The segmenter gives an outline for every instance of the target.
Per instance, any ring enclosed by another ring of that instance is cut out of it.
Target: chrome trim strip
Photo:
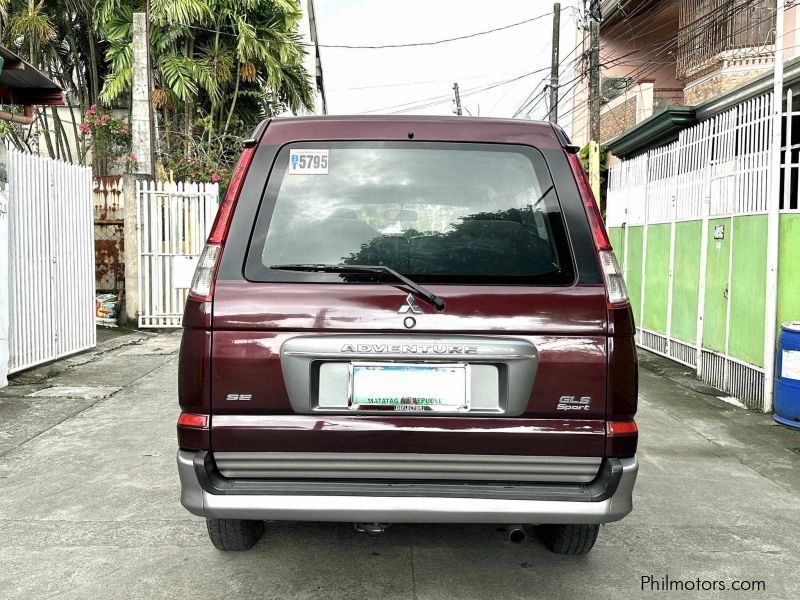
[[[386,423],[368,418],[357,418],[355,422],[339,417],[355,417],[352,412],[341,415],[333,415],[329,418],[319,414],[307,415],[211,415],[211,430],[232,427],[239,429],[289,429],[310,430],[324,424],[324,429],[349,430],[386,429]],[[503,431],[511,433],[546,433],[550,435],[603,435],[604,431],[592,426],[599,421],[593,421],[586,425],[575,425],[574,429],[559,430],[543,424],[544,420],[522,426],[517,420],[511,426],[500,420],[490,431],[494,432]],[[439,427],[432,418],[419,417],[421,427],[428,431],[450,431],[443,427]],[[386,413],[382,415],[369,415],[369,417],[403,417],[408,415]],[[395,425],[395,429],[403,428]]]
[[[270,452],[214,452],[213,458],[221,474],[229,478],[299,478],[445,480],[515,481],[589,483],[598,474],[602,457],[478,455],[370,453]]]
[[[424,362],[424,357],[435,359],[430,362],[438,362],[445,358],[456,358],[465,359],[474,358],[476,354],[424,354],[402,353],[370,353],[364,354],[352,353],[330,352],[287,351],[282,354],[286,356],[299,357],[348,359],[364,360],[365,358],[376,359],[386,359],[399,360],[413,358],[419,362]],[[536,358],[537,353],[520,353],[518,354],[491,354],[492,360],[522,360]]]
[[[196,515],[217,518],[300,521],[410,523],[502,523],[555,524],[591,524],[618,521],[632,510],[632,492],[638,469],[636,458],[622,459],[623,472],[621,480],[612,497],[600,502],[577,502],[468,498],[416,497],[391,497],[264,495],[212,495],[202,490],[192,465],[194,453],[179,450],[178,463],[182,486],[181,501],[185,508]]]
[[[284,342],[280,351],[281,366],[285,384],[293,412],[297,414],[311,414],[319,410],[318,402],[319,392],[314,376],[319,362],[376,361],[394,361],[427,363],[456,362],[497,365],[502,366],[503,376],[498,389],[498,407],[505,416],[521,416],[527,407],[538,366],[538,349],[526,340],[499,336],[473,335],[374,334],[304,335],[291,338]],[[365,410],[364,414],[386,414],[385,410]],[[440,415],[450,414],[459,415],[459,411],[440,411]],[[447,352],[433,352],[434,347],[447,349]],[[345,406],[340,413],[345,414],[351,411]],[[327,414],[336,409],[323,409]],[[495,408],[485,412],[498,413]]]
[[[369,418],[360,418],[349,411],[342,415],[332,415],[328,417],[320,414],[302,415],[229,414],[221,415],[211,415],[211,429],[232,428],[261,428],[287,430],[312,430],[321,427],[325,429],[350,430],[387,429],[386,422]],[[603,421],[592,420],[579,425],[580,421],[573,421],[573,429],[555,431],[545,419],[540,420],[530,419],[521,424],[519,420],[512,420],[510,425],[506,422],[498,421],[496,426],[491,428],[493,432],[526,433],[546,433],[554,435],[604,435],[604,429],[596,426]],[[430,417],[418,417],[420,422],[419,427],[427,431],[448,431]],[[391,413],[372,415],[368,417],[387,417],[392,418],[407,417],[407,415]],[[395,425],[393,429],[403,429],[403,427]],[[469,423],[468,419],[464,417],[465,423]]]

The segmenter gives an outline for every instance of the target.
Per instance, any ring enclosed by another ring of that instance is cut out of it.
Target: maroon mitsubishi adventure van
[[[221,550],[243,550],[257,542],[268,520],[343,521],[374,535],[391,523],[490,523],[507,525],[513,541],[525,539],[523,525],[535,525],[542,542],[556,553],[579,554],[591,550],[601,523],[619,520],[631,511],[636,468],[637,365],[632,314],[623,279],[574,146],[551,124],[516,120],[428,117],[313,117],[264,121],[247,141],[197,267],[185,312],[179,372],[178,466],[185,509],[206,519],[211,542]]]

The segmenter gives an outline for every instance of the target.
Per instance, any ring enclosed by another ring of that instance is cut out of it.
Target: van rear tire
[[[554,553],[568,555],[579,555],[588,553],[592,550],[599,532],[599,525],[572,525],[543,525],[538,528],[537,535],[547,548]]]
[[[253,547],[261,537],[264,531],[264,521],[233,519],[214,519],[208,518],[206,521],[209,538],[216,548],[223,551],[244,551]]]

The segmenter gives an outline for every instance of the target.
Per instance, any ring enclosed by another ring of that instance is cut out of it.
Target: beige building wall
[[[678,2],[664,2],[665,8],[650,9],[628,20],[618,18],[605,26],[601,31],[601,72],[604,77],[626,77],[631,79],[631,85],[626,93],[601,107],[601,136],[606,132],[611,137],[603,137],[604,141],[610,139],[644,119],[653,113],[656,90],[670,90],[673,95],[684,86],[675,77],[674,54],[670,54],[668,47],[659,52],[658,47],[667,43],[676,35],[678,23]],[[575,94],[572,117],[573,137],[576,144],[583,145],[588,141],[588,77],[584,77]],[[575,44],[583,41],[584,51],[589,49],[589,40],[584,31],[578,30]]]
[[[600,70],[605,77],[633,77],[629,91],[601,107],[601,136],[603,141],[607,141],[652,115],[663,105],[682,105],[691,106],[702,103],[738,87],[771,71],[773,67],[772,56],[753,56],[746,59],[722,56],[722,66],[711,72],[702,73],[692,80],[680,81],[676,77],[674,44],[667,43],[664,52],[653,51],[677,34],[679,3],[666,0],[648,9],[646,13],[627,22],[614,21],[604,27],[601,33],[601,64],[607,65]],[[574,143],[584,145],[589,139],[588,112],[588,77],[584,77],[576,88],[571,115]],[[800,56],[800,6],[793,6],[785,12],[784,59],[788,60]],[[576,44],[583,41],[583,49],[588,50],[588,38],[583,30],[577,30]],[[668,5],[665,10],[659,9],[660,5]]]

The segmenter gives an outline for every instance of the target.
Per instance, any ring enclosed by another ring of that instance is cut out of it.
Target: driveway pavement
[[[603,527],[593,553],[583,557],[553,556],[531,535],[525,545],[510,544],[502,530],[492,526],[445,526],[395,525],[378,539],[355,533],[349,524],[271,523],[257,548],[245,553],[220,553],[207,540],[204,522],[181,509],[175,463],[176,375],[178,334],[132,335],[110,347],[40,377],[28,374],[0,392],[0,592],[2,598],[289,598],[467,599],[472,598],[748,598],[795,599],[800,596],[797,568],[800,552],[800,433],[774,425],[770,417],[738,409],[716,398],[714,391],[684,376],[682,369],[651,355],[642,355],[640,426],[640,472],[633,513],[624,521]],[[746,592],[719,590],[673,593],[641,588],[643,576],[655,581],[717,581],[729,588],[734,581],[762,581],[766,590]]]

